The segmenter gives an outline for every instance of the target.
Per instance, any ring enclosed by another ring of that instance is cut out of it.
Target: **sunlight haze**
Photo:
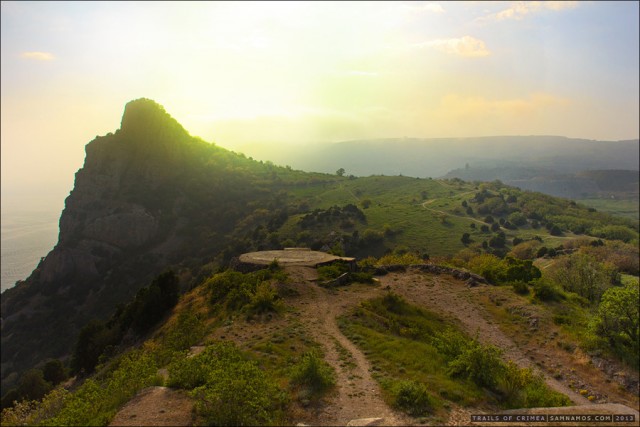
[[[268,153],[294,145],[370,138],[415,137],[457,137],[503,135],[557,135],[588,139],[615,140],[639,138],[639,49],[638,2],[83,2],[1,2],[2,115],[2,209],[32,206],[60,206],[73,186],[73,174],[83,165],[85,145],[95,137],[118,129],[125,102],[144,96],[158,102],[193,135],[230,149],[267,159]]]

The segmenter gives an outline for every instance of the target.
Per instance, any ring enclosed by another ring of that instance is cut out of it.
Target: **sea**
[[[46,256],[54,247],[58,238],[60,211],[17,211],[7,212],[3,211],[0,218],[1,230],[0,260],[1,278],[1,287],[3,291],[14,286],[17,281],[26,279],[36,267],[42,258]]]

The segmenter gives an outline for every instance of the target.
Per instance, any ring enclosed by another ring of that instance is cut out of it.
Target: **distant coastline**
[[[58,226],[60,214],[59,210],[53,211],[35,210],[33,211],[16,211],[2,212],[1,221],[1,286],[2,292],[9,288],[13,287],[18,280],[25,280],[37,265],[41,258],[46,256],[56,244],[58,236]]]

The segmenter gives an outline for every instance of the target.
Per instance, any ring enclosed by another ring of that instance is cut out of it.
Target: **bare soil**
[[[285,267],[299,295],[287,297],[286,302],[294,310],[285,316],[276,317],[267,322],[252,322],[238,321],[215,331],[210,338],[232,339],[242,345],[257,336],[270,336],[269,333],[286,327],[293,317],[301,323],[307,334],[323,347],[326,361],[334,368],[337,378],[335,391],[324,399],[323,403],[300,411],[298,422],[308,425],[345,425],[352,420],[366,418],[383,418],[377,422],[381,425],[416,425],[420,421],[393,410],[384,402],[379,385],[371,376],[371,366],[362,352],[342,334],[335,320],[363,301],[392,291],[403,296],[410,302],[441,314],[455,321],[473,336],[477,334],[479,340],[500,347],[504,352],[504,358],[514,360],[520,367],[533,367],[544,374],[545,380],[550,387],[568,396],[578,406],[566,408],[545,408],[522,410],[523,414],[538,410],[548,415],[557,410],[563,413],[633,414],[631,407],[637,407],[638,396],[628,393],[585,359],[584,355],[566,353],[552,343],[552,337],[539,338],[540,333],[546,332],[544,320],[529,312],[530,317],[540,323],[541,331],[524,336],[518,329],[506,329],[495,318],[489,307],[499,289],[491,286],[468,287],[465,283],[445,275],[440,276],[413,271],[394,273],[381,277],[378,285],[355,284],[335,289],[327,289],[317,285],[317,270],[302,266]],[[154,387],[143,391],[118,412],[111,425],[191,425],[193,404],[184,393],[160,387]],[[487,423],[471,423],[470,415],[484,412],[473,408],[463,408],[453,405],[446,425],[491,425]],[[627,405],[594,405],[578,392],[582,385],[590,387],[589,393],[598,396],[601,403],[615,402]],[[559,369],[567,374],[558,377]]]
[[[110,426],[188,426],[192,425],[194,420],[193,413],[193,401],[186,393],[180,390],[175,390],[165,387],[156,386],[144,389],[136,396],[121,408],[110,424]]]
[[[323,288],[313,283],[318,276],[315,270],[302,267],[290,267],[288,272],[294,281],[308,284],[301,288],[301,295],[290,301],[300,313],[300,318],[307,327],[312,337],[324,347],[325,359],[336,371],[336,393],[329,400],[328,404],[310,419],[300,420],[306,424],[319,425],[345,425],[351,420],[365,418],[381,418],[382,425],[406,425],[411,423],[412,419],[393,410],[383,401],[379,385],[371,376],[371,367],[364,354],[342,334],[337,325],[336,318],[363,301],[381,294],[382,290],[378,287],[358,284],[336,290]],[[344,363],[345,357],[341,356],[338,345],[349,353],[348,359],[351,363]]]

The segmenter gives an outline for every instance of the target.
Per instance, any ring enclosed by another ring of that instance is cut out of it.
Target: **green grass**
[[[401,302],[380,298],[365,302],[352,313],[338,319],[339,327],[346,336],[362,349],[372,365],[374,376],[381,384],[384,397],[388,404],[396,405],[397,389],[403,381],[411,380],[426,386],[434,415],[444,415],[447,400],[465,406],[474,405],[484,401],[484,395],[478,387],[468,380],[454,379],[447,374],[447,360],[431,342],[431,335],[443,329],[445,324],[444,320],[433,314]]]
[[[520,199],[535,209],[545,209],[553,223],[583,223],[588,225],[609,223],[604,214],[597,212],[588,212],[586,208],[564,200],[494,185],[468,183],[464,182],[413,178],[398,176],[371,176],[353,179],[344,178],[318,185],[290,189],[292,198],[306,200],[309,211],[328,208],[335,205],[344,206],[349,203],[357,205],[366,215],[366,223],[356,222],[353,228],[340,229],[338,222],[329,224],[320,224],[312,230],[308,230],[317,240],[336,233],[349,236],[356,230],[361,237],[367,229],[379,232],[390,229],[382,242],[351,250],[347,255],[361,257],[382,255],[388,250],[399,248],[412,252],[434,256],[452,256],[465,247],[461,240],[463,233],[469,233],[472,241],[471,245],[479,245],[493,237],[494,232],[481,232],[480,228],[486,215],[477,213],[478,204],[471,201],[480,188],[490,188],[489,194],[515,194],[519,201],[508,205],[510,209],[520,208]],[[559,236],[553,236],[542,226],[535,228],[528,224],[513,230],[502,228],[507,240],[506,251],[510,249],[515,236],[524,240],[540,237],[546,247],[556,247],[578,235],[566,230]],[[302,230],[297,224],[304,213],[290,216],[278,232],[284,238],[297,242],[297,237]],[[462,202],[473,208],[473,214],[468,214]],[[366,199],[372,203],[365,209],[361,202]],[[612,219],[616,224],[624,219]],[[500,217],[493,215],[497,222]]]
[[[371,363],[374,375],[381,385],[385,401],[412,415],[428,415],[441,420],[453,403],[463,406],[476,406],[495,405],[505,408],[541,406],[562,406],[569,403],[568,398],[547,388],[541,376],[528,369],[521,369],[511,362],[506,363],[499,358],[501,351],[495,347],[484,345],[462,333],[456,326],[435,314],[410,304],[392,293],[363,303],[349,314],[339,318],[338,325],[345,335],[360,347]]]
[[[638,200],[630,200],[608,199],[603,198],[601,199],[582,199],[577,201],[581,204],[597,209],[599,211],[614,215],[637,220],[640,219],[640,209],[638,204]]]

